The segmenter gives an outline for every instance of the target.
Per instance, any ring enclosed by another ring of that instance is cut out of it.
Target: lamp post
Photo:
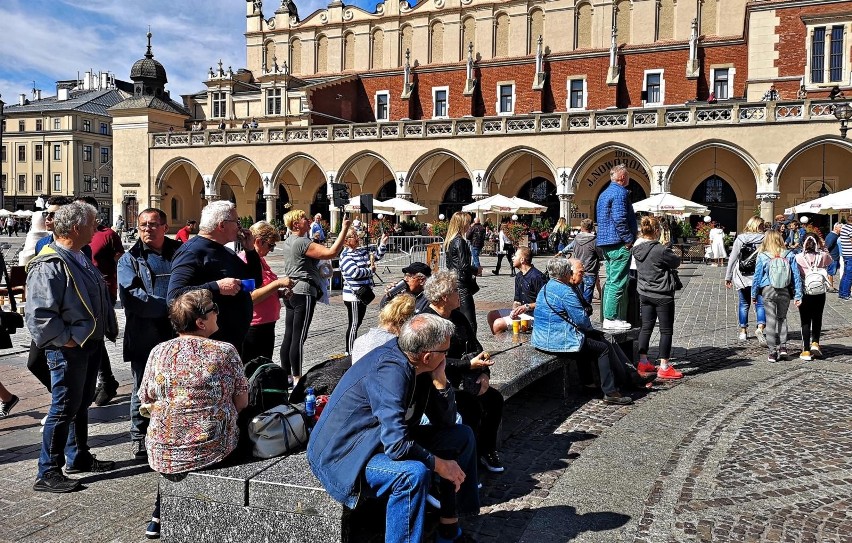
[[[826,186],[824,179],[821,186],[822,187],[818,190],[817,194],[818,192],[819,197],[824,197],[831,193],[830,192]]]
[[[3,135],[5,127],[5,117],[4,110],[5,102],[0,99],[0,149],[3,149]],[[0,181],[0,209],[3,209],[5,206],[5,196],[2,184]],[[2,162],[0,162],[0,179],[2,179]]]
[[[833,113],[835,117],[839,120],[841,125],[840,128],[841,137],[845,139],[847,135],[848,128],[848,122],[852,117],[852,107],[847,103],[843,103],[835,106]]]

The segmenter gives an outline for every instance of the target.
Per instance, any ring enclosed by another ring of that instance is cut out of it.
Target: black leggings
[[[251,326],[244,339],[242,349],[242,361],[244,365],[261,356],[271,359],[274,351],[275,333],[275,321]]]
[[[811,342],[819,342],[821,333],[823,312],[826,300],[826,294],[812,295],[805,294],[799,307],[803,347],[804,352],[810,350]]]
[[[504,400],[502,396],[496,389],[489,387],[484,394],[478,396],[461,390],[455,392],[455,396],[458,409],[464,423],[473,430],[477,438],[477,449],[480,455],[485,455],[496,451],[498,432],[502,417]]]
[[[345,301],[348,317],[348,325],[345,340],[347,353],[351,354],[355,339],[357,338],[359,328],[363,320],[367,307],[366,305],[357,300],[353,301]]]
[[[674,298],[654,298],[640,295],[641,327],[639,338],[639,354],[647,354],[650,340],[656,322],[659,318],[660,335],[658,356],[662,359],[669,360],[671,353],[675,308]]]
[[[280,357],[282,368],[288,371],[289,375],[296,376],[302,376],[303,350],[312,319],[316,302],[316,298],[310,295],[300,294],[293,294],[290,298],[284,301],[285,313],[285,328],[284,335],[280,350]]]
[[[475,304],[473,296],[467,288],[459,286],[458,291],[460,303],[459,311],[468,319],[475,334],[477,331],[477,325],[475,308]]]

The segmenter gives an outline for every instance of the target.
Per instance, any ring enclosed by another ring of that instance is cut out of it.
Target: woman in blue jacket
[[[802,302],[802,279],[796,267],[794,252],[786,249],[784,239],[779,232],[772,230],[766,233],[763,243],[759,247],[751,293],[752,302],[756,303],[758,294],[762,294],[766,316],[766,324],[765,328],[769,362],[775,362],[788,355],[786,344],[788,334],[787,315],[792,295],[797,308]],[[778,278],[783,274],[783,267],[777,268],[776,259],[782,259],[787,265],[787,286],[777,285]]]

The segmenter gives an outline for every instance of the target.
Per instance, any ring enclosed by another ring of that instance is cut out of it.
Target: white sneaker
[[[767,343],[765,335],[764,329],[760,327],[758,327],[755,332],[758,342],[761,346],[767,346]]]
[[[738,337],[739,341],[746,341],[747,339],[747,334],[745,331],[741,331]]]
[[[620,320],[616,320],[604,319],[603,324],[603,329],[618,330],[623,330],[630,329],[631,325],[624,321]]]
[[[622,327],[626,329],[630,329],[634,326],[632,324],[624,320],[618,319],[615,321]]]
[[[46,423],[48,416],[49,415],[45,415],[40,421],[40,425],[41,425],[40,429],[40,433],[43,433],[44,431],[44,427]]]

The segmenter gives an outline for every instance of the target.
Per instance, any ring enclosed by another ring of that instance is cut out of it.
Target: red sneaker
[[[669,366],[666,370],[661,368],[657,371],[658,378],[672,380],[681,379],[683,376],[682,372],[676,370],[673,366]]]
[[[658,372],[658,366],[656,366],[646,359],[645,361],[639,361],[637,365],[637,371],[640,373],[654,373]]]

